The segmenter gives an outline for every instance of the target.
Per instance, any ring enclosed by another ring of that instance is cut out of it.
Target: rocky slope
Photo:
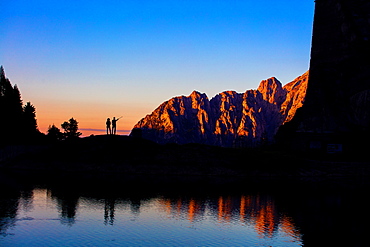
[[[257,90],[248,90],[244,93],[238,93],[234,91],[226,91],[219,94],[209,100],[206,94],[195,91],[188,96],[175,97],[163,103],[150,114],[139,121],[134,127],[134,129],[141,129],[142,137],[160,143],[176,143],[180,144],[191,143],[198,143],[228,147],[233,147],[256,146],[272,141],[279,127],[286,122],[291,120],[298,108],[302,106],[306,93],[308,77],[308,71],[306,73],[284,86],[274,77],[262,81]]]

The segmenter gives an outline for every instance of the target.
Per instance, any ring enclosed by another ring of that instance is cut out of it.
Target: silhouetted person
[[[112,121],[112,134],[115,135],[116,135],[116,123],[121,117],[117,119],[116,120],[114,116],[113,118]]]
[[[111,123],[110,118],[107,118],[106,124],[107,134],[107,135],[110,134],[111,135],[112,134]],[[109,134],[108,132],[109,130]]]

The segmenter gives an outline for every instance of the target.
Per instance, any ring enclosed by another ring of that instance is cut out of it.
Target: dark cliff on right
[[[292,121],[282,126],[279,130],[277,137],[279,143],[289,147],[304,150],[319,150],[327,152],[337,152],[346,151],[350,152],[367,150],[368,143],[370,136],[370,23],[370,2],[366,0],[316,0],[315,7],[310,66],[310,74],[305,102],[302,108],[298,110]]]

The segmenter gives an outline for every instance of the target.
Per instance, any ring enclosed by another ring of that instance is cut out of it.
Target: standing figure
[[[112,122],[112,134],[115,135],[116,135],[116,122],[121,118],[115,119],[115,117],[113,117]]]
[[[108,134],[111,135],[112,134],[111,123],[110,118],[107,118],[106,123],[107,136]]]

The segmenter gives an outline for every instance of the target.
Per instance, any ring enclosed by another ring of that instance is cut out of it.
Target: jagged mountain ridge
[[[180,144],[193,143],[198,143],[228,147],[253,146],[259,145],[265,142],[271,142],[279,127],[286,122],[292,119],[297,109],[303,105],[306,92],[309,73],[307,72],[297,78],[283,87],[280,81],[273,77],[262,81],[257,90],[248,90],[244,93],[238,93],[234,91],[226,91],[219,94],[209,100],[206,94],[194,91],[188,96],[183,96],[175,97],[163,103],[150,114],[139,121],[134,127],[134,129],[141,129],[142,137],[160,143],[176,143]]]

